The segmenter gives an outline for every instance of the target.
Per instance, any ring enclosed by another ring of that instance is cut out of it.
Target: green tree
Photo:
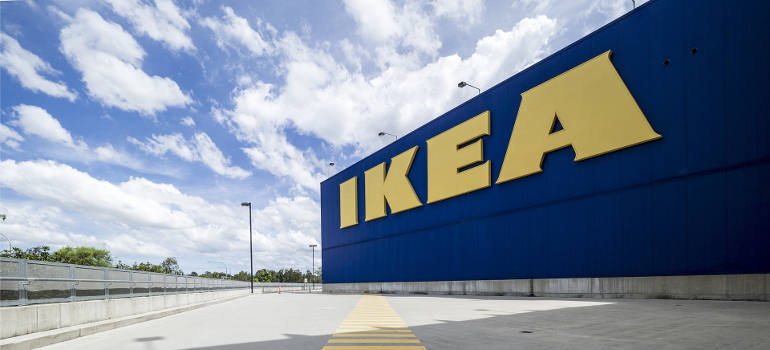
[[[162,272],[168,274],[183,275],[183,271],[181,270],[175,257],[168,257],[160,264]]]
[[[232,276],[232,279],[240,281],[249,281],[250,279],[250,273],[245,271],[241,271],[236,274]]]
[[[114,267],[120,269],[132,269],[132,266],[124,263],[120,260],[118,262]]]
[[[213,272],[207,271],[199,276],[203,277],[219,279],[226,278],[224,279],[228,279],[231,277],[224,272]]]
[[[275,282],[275,271],[263,269],[261,269],[256,272],[254,280],[257,282]]]
[[[194,271],[190,273],[189,276],[197,277],[198,275],[198,273]]]
[[[277,282],[288,283],[302,283],[304,280],[303,274],[298,270],[294,270],[292,267],[288,269],[280,269],[276,274]]]
[[[133,270],[151,272],[162,273],[162,268],[160,265],[156,265],[149,262],[144,262],[140,263],[134,262],[134,263],[131,268]]]
[[[93,266],[112,267],[112,258],[110,252],[107,250],[90,247],[72,247],[66,246],[53,253],[53,261],[72,264]]]
[[[50,247],[46,246],[38,246],[24,250],[14,247],[10,250],[6,249],[0,252],[0,257],[7,257],[19,259],[35,260],[40,261],[55,261],[52,254],[50,252]]]

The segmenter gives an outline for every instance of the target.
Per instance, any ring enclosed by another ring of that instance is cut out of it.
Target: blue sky
[[[464,79],[485,90],[632,9],[631,0],[513,1],[444,0],[418,1],[361,0],[296,2],[114,0],[51,2],[20,1],[0,3],[0,211],[9,217],[0,229],[17,247],[83,245],[107,248],[121,261],[157,261],[175,255],[184,271],[248,270],[248,212],[238,204],[243,201],[253,202],[255,267],[308,269],[311,263],[309,244],[321,244],[319,181],[392,141],[376,135],[381,130],[401,136],[475,95],[475,90],[457,88],[457,82]]]

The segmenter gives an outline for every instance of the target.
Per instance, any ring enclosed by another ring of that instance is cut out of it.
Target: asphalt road
[[[436,296],[379,296],[307,294],[268,294],[250,296],[167,317],[88,336],[42,348],[47,350],[64,349],[131,349],[150,350],[173,349],[228,350],[255,349],[374,349],[378,345],[390,345],[389,349],[559,349],[770,349],[770,302],[752,302],[665,300],[584,299]],[[349,339],[368,339],[365,343],[356,344]],[[403,339],[389,343],[386,339]]]

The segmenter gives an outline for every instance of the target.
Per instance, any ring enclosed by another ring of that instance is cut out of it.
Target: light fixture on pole
[[[5,235],[1,233],[0,234],[0,235],[8,241],[9,248],[8,249],[9,253],[11,253],[12,249],[12,244],[10,239]],[[0,214],[0,218],[1,218],[3,222],[7,219],[6,214]]]
[[[251,291],[252,295],[254,292],[253,279],[254,281],[253,264],[253,257],[252,234],[252,222],[251,203],[249,202],[242,202],[241,205],[244,206],[248,206],[249,208],[249,230],[250,234],[249,238],[250,244],[250,275]]]
[[[0,235],[8,241],[9,248],[8,249],[9,253],[13,252],[12,251],[12,243],[10,239],[5,235],[1,233],[0,234]]]
[[[463,87],[468,86],[474,88],[478,90],[478,93],[479,95],[481,90],[477,87],[470,84],[464,81],[461,81],[458,85],[459,88],[465,88]]]
[[[398,138],[399,137],[393,134],[381,131],[377,135],[381,137],[386,135],[393,136],[395,139],[396,141]]]
[[[312,268],[311,273],[312,285],[312,289],[314,289],[314,277],[315,273],[314,266],[314,250],[316,246],[317,248],[317,244],[312,244],[308,246],[312,248]]]

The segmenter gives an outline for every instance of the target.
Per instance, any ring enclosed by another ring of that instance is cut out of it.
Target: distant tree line
[[[112,267],[112,258],[109,251],[102,249],[87,247],[64,247],[54,252],[50,252],[50,247],[46,246],[38,246],[25,250],[15,247],[11,249],[6,249],[0,252],[0,257],[6,257],[41,261],[56,262],[82,265],[108,267]]]
[[[6,257],[31,260],[55,262],[91,266],[110,267],[122,269],[180,275],[184,275],[175,257],[168,257],[157,265],[150,262],[135,262],[130,265],[119,261],[113,265],[113,259],[109,250],[90,247],[72,247],[66,246],[54,252],[47,246],[38,246],[24,250],[16,247],[0,251],[0,257]],[[321,268],[317,269],[315,275],[308,269],[304,273],[297,269],[290,268],[275,270],[261,269],[255,272],[254,282],[295,283],[311,282],[322,283]],[[207,271],[203,273],[191,272],[189,276],[245,281],[250,281],[250,274],[246,271],[241,271],[234,275],[223,272],[215,272]]]

